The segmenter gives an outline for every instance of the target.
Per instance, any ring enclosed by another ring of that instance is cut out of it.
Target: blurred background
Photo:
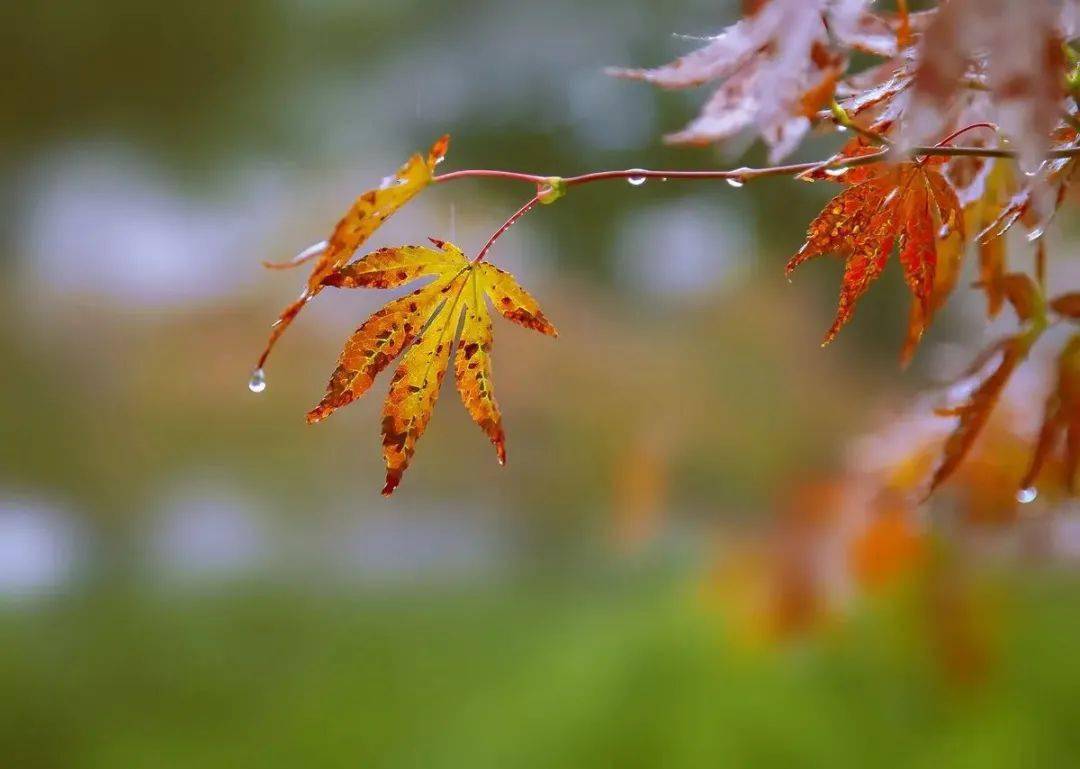
[[[0,198],[0,765],[15,767],[334,767],[1063,766],[1080,757],[1073,707],[1080,682],[1080,511],[1049,484],[1027,505],[1014,499],[1046,393],[1053,341],[1021,372],[967,468],[923,508],[908,501],[951,425],[930,413],[947,382],[1012,319],[986,329],[981,294],[958,290],[909,371],[897,367],[909,300],[898,271],[890,268],[834,346],[818,349],[835,307],[840,265],[813,264],[788,285],[781,268],[832,189],[777,178],[736,189],[717,183],[594,184],[529,215],[491,253],[537,296],[562,335],[552,342],[497,319],[494,380],[508,430],[509,465],[503,469],[448,387],[400,491],[383,500],[378,414],[385,385],[318,428],[304,425],[349,332],[386,299],[377,292],[325,292],[297,321],[271,358],[266,392],[249,393],[246,381],[278,310],[297,294],[305,275],[262,270],[325,237],[351,200],[445,131],[454,137],[443,171],[480,166],[565,175],[610,167],[709,167],[764,162],[759,146],[698,150],[664,148],[659,137],[692,117],[705,94],[672,94],[604,77],[603,66],[667,62],[740,12],[719,0],[510,1],[198,0],[172,4],[73,0],[0,4]],[[474,252],[530,191],[512,182],[468,180],[428,190],[374,236],[371,247],[447,238]],[[1050,254],[1076,249],[1076,228],[1059,216]],[[1076,286],[1077,269],[1061,257],[1051,262],[1050,285]],[[838,139],[814,137],[798,159],[825,157]],[[1031,253],[1017,242],[1013,266],[1028,267]]]

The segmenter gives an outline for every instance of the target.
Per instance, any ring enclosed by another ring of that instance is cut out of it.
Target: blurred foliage
[[[937,672],[933,648],[920,629],[919,606],[900,594],[869,604],[847,628],[791,647],[756,652],[732,646],[686,586],[656,574],[581,584],[530,583],[465,595],[443,590],[391,590],[377,596],[242,590],[225,595],[172,595],[166,604],[128,593],[95,600],[65,599],[31,612],[0,614],[0,667],[6,686],[0,713],[0,740],[6,760],[26,769],[93,766],[202,767],[264,766],[479,767],[695,767],[709,765],[880,767],[1069,765],[1080,747],[1070,704],[1080,680],[1080,665],[1065,640],[1078,631],[1077,580],[1050,573],[1019,581],[1000,608],[1011,620],[994,673],[974,687],[951,684]]]

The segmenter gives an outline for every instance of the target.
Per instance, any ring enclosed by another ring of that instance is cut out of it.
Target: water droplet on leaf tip
[[[740,188],[744,186],[745,182],[741,178],[735,177],[731,177],[726,179],[728,185],[734,188]]]
[[[646,181],[646,177],[642,169],[632,169],[631,174],[627,179],[628,183],[632,186],[642,186]],[[633,175],[637,171],[641,171],[642,175]]]
[[[1022,504],[1027,504],[1033,502],[1039,493],[1035,487],[1026,487],[1028,488],[1020,489],[1016,494],[1016,500]]]
[[[267,383],[265,373],[261,367],[254,370],[248,383],[248,387],[250,391],[257,394],[262,392],[267,388]]]

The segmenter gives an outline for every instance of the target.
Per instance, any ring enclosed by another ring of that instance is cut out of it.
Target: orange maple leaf
[[[449,135],[444,135],[434,143],[425,157],[418,153],[411,156],[394,175],[386,177],[378,188],[369,190],[360,195],[334,229],[328,240],[302,252],[295,259],[282,263],[264,263],[268,268],[279,269],[296,267],[317,256],[317,261],[299,298],[284,309],[275,323],[268,342],[257,363],[257,368],[261,370],[277,341],[307,303],[322,290],[325,278],[351,258],[354,253],[384,222],[432,181],[435,167],[445,157],[449,144]]]
[[[1070,493],[1075,493],[1077,468],[1080,463],[1080,335],[1074,335],[1066,345],[1059,358],[1056,388],[1051,393],[1046,402],[1043,420],[1032,461],[1021,483],[1021,488],[1031,487],[1037,479],[1045,461],[1063,435],[1065,436],[1065,482]]]
[[[388,469],[383,494],[390,495],[398,485],[431,416],[449,363],[458,327],[454,368],[457,388],[467,411],[494,444],[500,464],[505,463],[505,440],[500,411],[494,397],[491,372],[492,327],[485,296],[506,319],[553,337],[558,335],[535,301],[510,274],[485,262],[471,261],[452,243],[434,240],[435,248],[412,246],[380,249],[327,274],[320,285],[347,288],[394,288],[424,276],[436,276],[434,281],[405,296],[392,301],[369,317],[347,341],[320,403],[306,415],[309,423],[316,423],[367,392],[377,375],[399,356],[405,353],[393,376],[382,414],[383,456]]]
[[[875,164],[869,177],[851,186],[828,203],[823,211],[810,223],[806,241],[800,250],[788,263],[786,269],[789,274],[802,263],[820,255],[834,253],[845,257],[846,262],[837,315],[823,342],[827,345],[851,318],[859,299],[879,276],[895,245],[908,285],[925,319],[933,312],[932,297],[938,260],[938,235],[942,230],[963,232],[962,212],[954,190],[940,172],[925,162],[904,162],[895,165]]]
[[[942,459],[931,478],[930,493],[952,475],[964,460],[989,418],[1012,374],[1024,360],[1046,326],[1045,303],[1037,286],[1027,275],[1013,273],[1003,276],[1001,284],[1005,297],[1013,307],[1018,317],[1026,325],[1022,331],[991,346],[980,355],[969,370],[969,375],[974,378],[984,371],[990,362],[996,358],[996,363],[975,387],[964,403],[957,407],[937,410],[939,415],[959,418],[957,425],[946,441]]]

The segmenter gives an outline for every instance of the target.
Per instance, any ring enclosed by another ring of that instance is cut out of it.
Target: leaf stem
[[[494,232],[473,260],[473,265],[482,261],[495,242],[521,218],[540,202],[540,194],[538,193],[513,214],[506,221],[499,229]]]
[[[879,146],[891,146],[892,143],[884,136],[876,132],[858,125],[848,114],[844,108],[834,99],[830,102],[829,113],[836,124],[842,128],[851,130],[870,141]]]
[[[946,146],[953,140],[968,131],[979,128],[984,128],[995,131],[999,130],[997,125],[987,122],[977,122],[956,130],[947,136],[934,146],[939,148]]]

